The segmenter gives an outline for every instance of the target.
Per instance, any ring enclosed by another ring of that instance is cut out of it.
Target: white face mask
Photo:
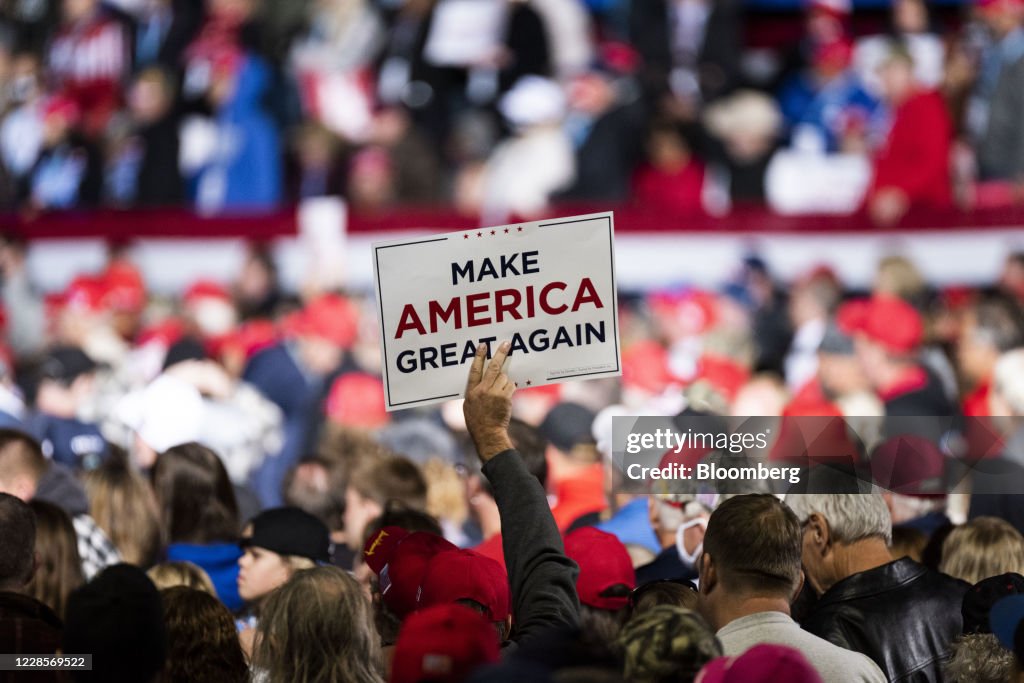
[[[705,517],[701,516],[688,521],[679,526],[676,533],[676,548],[682,562],[689,567],[694,567],[698,559],[702,552],[703,543],[698,544],[692,553],[687,552],[684,541],[684,537],[686,530],[692,527],[700,526],[706,530],[707,522]]]

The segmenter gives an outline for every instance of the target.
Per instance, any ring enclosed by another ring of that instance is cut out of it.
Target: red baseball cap
[[[437,554],[430,561],[423,575],[418,602],[419,609],[466,600],[471,600],[483,606],[487,611],[486,615],[491,622],[503,621],[510,613],[511,595],[506,571],[499,563],[474,551],[462,549]]]
[[[233,351],[240,352],[247,360],[258,352],[275,344],[278,338],[278,331],[273,322],[265,319],[254,319],[244,323],[226,336],[221,345],[221,352]]]
[[[897,353],[909,353],[915,351],[921,343],[923,336],[923,325],[920,314],[915,308],[900,298],[891,296],[876,296],[869,299],[856,300],[843,304],[836,313],[836,321],[841,330],[850,335],[861,334]]]
[[[485,617],[469,608],[458,604],[445,604],[428,608],[409,616],[402,625],[394,651],[390,683],[416,683],[427,680],[440,683],[455,683],[465,680],[472,671],[483,665],[497,662],[501,656],[495,630]]]
[[[659,394],[675,381],[669,366],[669,359],[667,350],[660,344],[652,340],[644,340],[632,344],[622,352],[622,382],[624,386],[637,388],[652,393]]]
[[[146,304],[146,291],[144,281],[140,272],[134,265],[123,259],[118,259],[110,263],[100,278],[104,291],[102,300],[104,306],[116,311],[128,311],[135,312],[140,311]]]
[[[874,450],[870,463],[873,481],[878,485],[896,493],[905,495],[936,496],[945,494],[944,478],[947,459],[934,441],[921,436],[910,434],[905,434],[889,438]]]
[[[614,597],[602,596],[604,592],[615,585],[624,585],[631,590],[636,587],[636,578],[631,559],[625,546],[616,536],[592,527],[583,527],[566,535],[564,541],[566,554],[579,565],[580,569],[576,584],[581,603],[599,609],[614,611],[626,607],[628,603],[628,596]]]
[[[383,551],[385,561],[377,572],[383,602],[396,617],[403,618],[417,609],[417,596],[427,568],[435,555],[450,550],[456,550],[455,546],[440,536],[425,532],[414,532],[400,539],[395,544],[385,544]],[[363,557],[367,557],[366,552],[373,547],[368,545]],[[371,567],[375,564],[379,564],[379,560],[373,560]]]
[[[717,319],[717,302],[714,294],[699,290],[686,290],[654,293],[649,299],[649,305],[658,317],[672,318],[681,325],[684,334],[699,335],[715,326]]]
[[[103,309],[103,299],[106,292],[106,288],[101,278],[96,276],[82,275],[73,279],[59,299],[59,305],[82,311],[97,312]]]
[[[227,289],[222,285],[212,280],[205,279],[201,279],[194,282],[187,288],[183,294],[182,299],[185,304],[192,304],[203,299],[216,299],[231,302],[232,300],[231,296]]]
[[[358,332],[359,312],[355,304],[343,296],[332,294],[324,294],[309,302],[304,309],[288,320],[287,331],[296,336],[314,336],[323,338],[342,348],[349,348],[355,342]]]
[[[389,420],[385,407],[384,386],[378,377],[366,373],[354,372],[340,375],[332,385],[326,401],[326,414],[329,421],[338,424],[373,429],[387,424]]]
[[[379,574],[381,570],[387,563],[398,544],[412,533],[403,528],[395,526],[385,526],[367,538],[363,550],[363,560],[375,574]]]
[[[706,353],[699,358],[694,382],[701,380],[705,381],[730,401],[735,398],[739,391],[746,383],[750,376],[749,370],[740,364],[727,357]]]
[[[787,683],[823,683],[820,674],[814,669],[801,652],[793,648],[772,644],[760,644],[752,647],[737,657],[719,657],[706,664],[695,679],[695,683],[772,683],[783,680]]]

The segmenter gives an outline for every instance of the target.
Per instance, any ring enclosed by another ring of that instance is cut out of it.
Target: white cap
[[[525,127],[548,123],[558,123],[564,118],[566,111],[566,97],[561,87],[552,80],[538,76],[524,76],[517,81],[509,92],[500,99],[498,107],[502,115],[514,126]]]
[[[181,379],[165,374],[159,376],[143,390],[130,393],[119,402],[115,411],[117,417],[138,434],[139,438],[159,454],[181,444],[200,440],[203,411],[203,399],[198,389]]]

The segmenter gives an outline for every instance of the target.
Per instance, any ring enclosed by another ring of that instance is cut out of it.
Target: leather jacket
[[[961,601],[969,585],[960,580],[931,570],[905,557],[876,568],[847,577],[827,590],[802,625],[806,630],[839,646],[862,653],[873,659],[892,683],[939,683],[943,681],[942,667],[948,655],[949,644],[962,632]]]

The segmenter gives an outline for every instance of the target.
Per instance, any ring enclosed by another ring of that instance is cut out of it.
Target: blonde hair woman
[[[961,526],[954,528],[944,542],[942,548],[942,557],[939,570],[954,577],[962,579],[973,585],[984,579],[1009,572],[1024,573],[1024,536],[1006,521],[995,517],[978,517]]]
[[[257,673],[254,679],[268,683],[382,683],[380,644],[372,625],[370,605],[357,581],[340,569],[331,565],[296,572],[288,582],[268,596],[263,606],[255,641],[253,665]]]
[[[125,562],[144,568],[148,567],[156,560],[162,544],[161,530],[157,504],[151,486],[138,474],[122,463],[111,461],[85,474],[84,483],[90,506],[90,514],[115,545]]]

